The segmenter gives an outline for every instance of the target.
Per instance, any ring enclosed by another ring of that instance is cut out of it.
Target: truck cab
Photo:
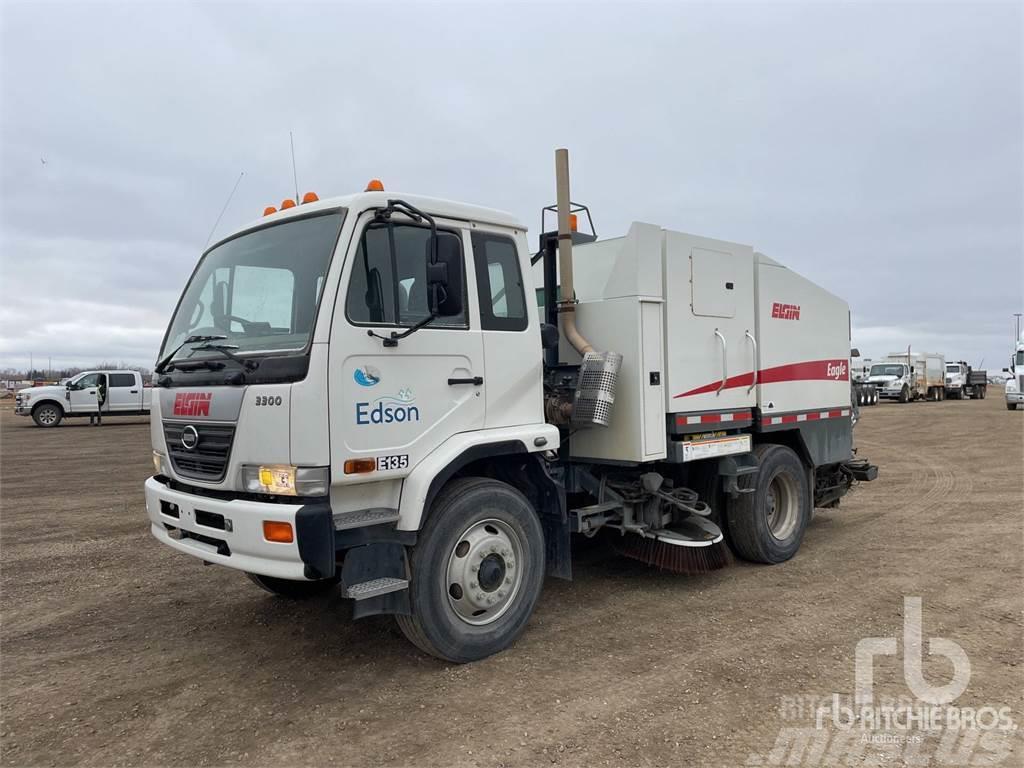
[[[904,362],[894,361],[884,361],[872,364],[868,372],[867,382],[876,386],[879,398],[899,400],[904,403],[911,398],[914,388],[913,375],[908,364]]]
[[[48,428],[58,426],[66,417],[91,416],[99,411],[105,416],[145,415],[149,413],[152,391],[137,370],[93,370],[80,373],[59,384],[23,389],[16,393],[16,414],[32,417],[37,426]],[[98,397],[101,390],[105,392],[105,399],[101,404]]]
[[[1014,353],[1011,357],[1009,366],[1002,371],[1010,375],[1006,379],[1004,391],[1005,403],[1008,410],[1016,410],[1018,406],[1024,404],[1024,338],[1017,341]]]
[[[966,390],[967,385],[968,367],[960,363],[949,363],[946,365],[945,382],[946,396],[957,399],[962,399]]]

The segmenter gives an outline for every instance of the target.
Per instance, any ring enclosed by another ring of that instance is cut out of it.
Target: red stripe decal
[[[789,364],[768,368],[758,372],[758,384],[771,384],[792,381],[803,381],[822,380],[849,381],[849,372],[847,359],[827,359]],[[744,386],[750,386],[753,382],[753,371],[727,378],[724,390]],[[674,399],[717,391],[722,384],[719,380],[674,396]]]

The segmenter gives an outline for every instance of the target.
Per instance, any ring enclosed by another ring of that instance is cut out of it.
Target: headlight
[[[244,489],[249,492],[296,496],[328,496],[330,480],[328,467],[297,467],[289,465],[247,465],[242,467],[242,484]]]
[[[154,450],[152,455],[154,471],[156,475],[165,476],[169,476],[169,472],[167,466],[167,459],[165,455],[159,452]]]

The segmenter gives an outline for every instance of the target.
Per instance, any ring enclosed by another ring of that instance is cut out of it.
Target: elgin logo
[[[776,302],[772,306],[772,310],[771,317],[779,319],[796,320],[800,320],[800,305],[784,304]]]
[[[176,394],[173,410],[173,416],[209,416],[210,403],[212,399],[212,393],[208,392],[186,392]]]

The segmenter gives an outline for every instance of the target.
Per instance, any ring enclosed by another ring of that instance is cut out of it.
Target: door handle
[[[721,383],[716,393],[716,397],[720,395],[722,390],[726,387],[728,377],[727,366],[727,352],[726,341],[724,337],[716,327],[714,332],[715,336],[721,341],[722,349],[722,378]]]
[[[129,391],[131,392],[129,393],[133,394],[137,394],[139,390],[133,389]]]
[[[454,385],[471,384],[475,386],[479,386],[483,384],[483,377],[479,376],[463,378],[448,378],[447,382],[449,386]]]
[[[757,346],[757,342],[754,336],[747,330],[745,334],[752,344],[753,351],[752,378],[752,382],[747,391],[748,395],[752,391],[757,384],[758,378],[758,372],[757,367],[758,363]]]

